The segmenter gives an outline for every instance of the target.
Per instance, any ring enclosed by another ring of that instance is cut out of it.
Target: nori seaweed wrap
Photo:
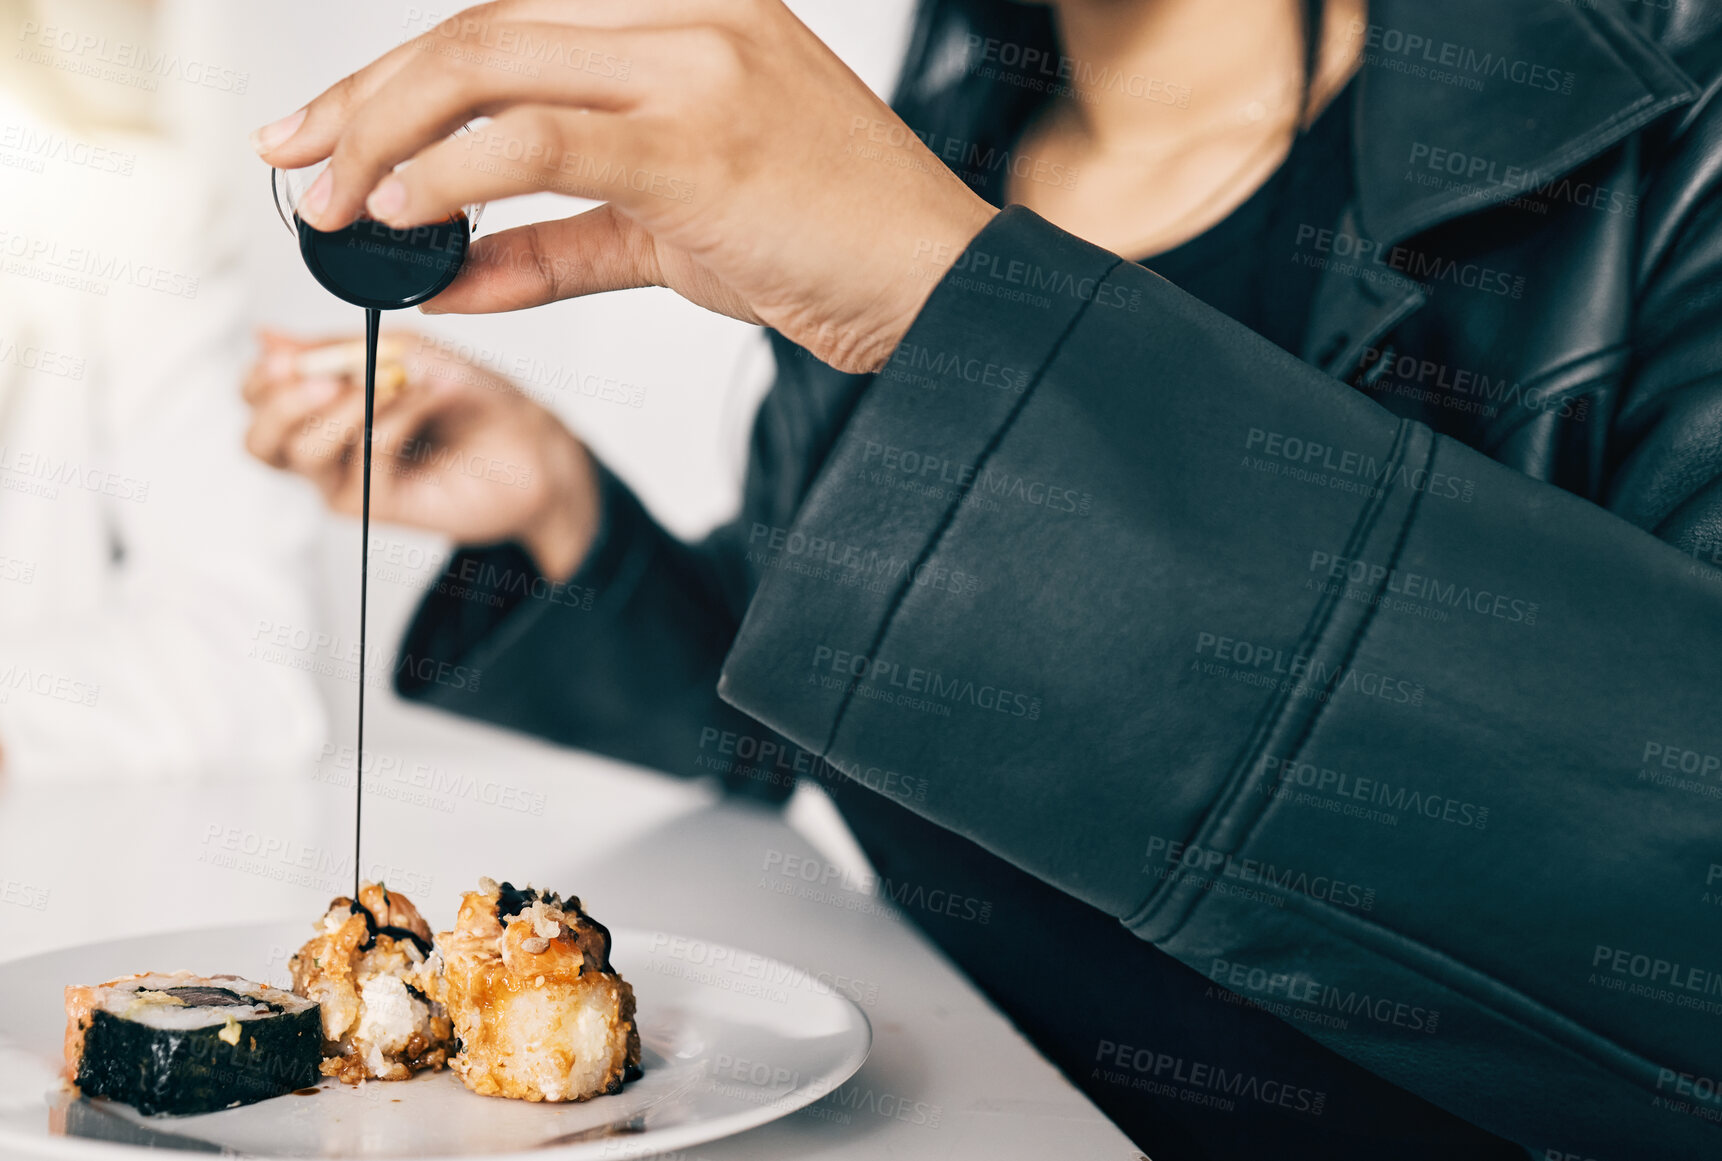
[[[128,1103],[145,1115],[205,1113],[261,1100],[318,1083],[322,1040],[318,1004],[285,991],[232,976],[202,977],[182,972],[124,977],[94,987],[66,987],[67,1024],[65,1050],[67,1077],[86,1094]]]

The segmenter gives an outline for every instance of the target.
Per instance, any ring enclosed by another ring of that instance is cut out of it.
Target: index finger
[[[378,91],[417,55],[417,39],[398,46],[362,69],[341,79],[296,112],[254,132],[251,137],[252,145],[263,159],[275,168],[292,169],[308,166],[329,157],[354,110]]]
[[[315,185],[299,207],[302,217],[321,230],[337,229],[358,218],[374,189],[400,164],[441,140],[476,116],[498,116],[519,105],[611,111],[633,107],[647,96],[644,87],[630,83],[635,58],[662,44],[665,32],[589,28],[558,24],[511,24],[503,26],[515,50],[496,53],[451,52],[439,45],[398,70],[364,105],[352,112],[319,185],[327,183],[320,200]],[[399,221],[406,188],[400,186],[401,202],[372,204],[370,216],[397,226],[422,223]],[[540,69],[527,55],[538,50],[560,64]],[[590,61],[603,62],[604,68],[583,67]]]
[[[398,46],[360,70],[340,80],[300,110],[253,133],[251,143],[264,160],[279,168],[300,168],[330,157],[354,110],[377,93],[415,56],[448,40],[483,40],[506,22],[534,22],[614,28],[653,27],[705,17],[725,10],[720,0],[639,0],[621,5],[611,0],[496,0],[464,10],[440,22],[429,31]]]

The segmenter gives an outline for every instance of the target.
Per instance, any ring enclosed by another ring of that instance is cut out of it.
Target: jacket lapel
[[[1354,168],[1362,227],[1386,247],[1447,221],[1518,196],[1583,164],[1669,110],[1697,98],[1698,88],[1650,38],[1606,7],[1537,0],[1375,0],[1368,23],[1356,32],[1363,56],[1355,105]],[[1446,181],[1431,187],[1405,179],[1414,161],[1427,168],[1431,150],[1447,150]]]
[[[1700,90],[1651,38],[1608,7],[1547,0],[1373,0],[1367,22],[1352,26],[1363,60],[1353,92],[1353,163],[1355,199],[1340,231],[1362,242],[1361,252],[1384,255],[1411,236],[1535,190],[1589,161],[1670,110],[1695,100]],[[1325,269],[1302,352],[1306,360],[1344,378],[1367,348],[1426,301],[1418,283],[1377,262],[1336,262]],[[1423,171],[1435,175],[1431,183],[1411,179]]]

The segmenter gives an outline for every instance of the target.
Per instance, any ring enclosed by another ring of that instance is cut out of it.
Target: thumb
[[[524,309],[567,298],[606,291],[661,285],[652,240],[644,230],[607,204],[572,217],[511,229],[475,241],[460,273],[447,289],[419,309],[425,313],[488,313]]]
[[[701,307],[756,325],[761,321],[746,301],[718,277],[686,252],[661,248],[649,232],[609,203],[572,217],[513,229],[476,241],[460,274],[444,292],[420,308],[425,313],[485,313],[518,310],[599,292],[655,286],[668,287]]]

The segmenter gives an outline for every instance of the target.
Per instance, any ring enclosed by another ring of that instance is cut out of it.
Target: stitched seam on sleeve
[[[1253,724],[1246,741],[1209,807],[1190,829],[1185,843],[1222,848],[1202,841],[1216,824],[1216,818],[1242,799],[1261,754],[1281,722],[1296,711],[1298,699],[1286,688],[1266,703]],[[1313,653],[1325,637],[1344,597],[1338,592],[1321,596],[1293,647],[1298,654]],[[1132,928],[1148,923],[1165,908],[1178,904],[1179,888],[1185,878],[1180,874],[1166,878],[1153,887],[1123,921]],[[1347,556],[1355,557],[1376,526],[1393,490],[1385,485],[1361,509],[1343,549]],[[1391,479],[1407,455],[1415,429],[1409,420],[1400,420],[1388,452],[1384,479]],[[1206,896],[1204,891],[1182,901],[1184,914],[1175,920],[1171,929],[1158,938],[1170,938]],[[1311,711],[1312,722],[1325,707],[1325,701]],[[1299,734],[1299,747],[1308,735],[1307,729]],[[1340,666],[1329,684],[1345,672]]]
[[[1379,602],[1371,602],[1345,649],[1333,674],[1324,685],[1324,690],[1331,691],[1349,669],[1382,606]],[[1427,492],[1418,488],[1415,492],[1386,564],[1387,572],[1381,584],[1396,571]],[[1330,696],[1319,700],[1289,747],[1289,757],[1295,767],[1334,698]],[[1253,842],[1272,811],[1274,799],[1265,799],[1238,839],[1234,849],[1242,852]],[[1192,903],[1172,934],[1183,926],[1208,897],[1205,892]],[[1263,756],[1258,747],[1243,770],[1246,783]],[[1425,458],[1425,467],[1432,467],[1438,444],[1432,441],[1429,454]]]
[[[913,586],[913,580],[930,560],[991,457],[1009,433],[1078,324],[1085,316],[1094,300],[1091,296],[1075,311],[1039,366],[1031,383],[990,438],[978,457],[970,481],[962,484],[917,558],[913,567],[906,571],[889,603],[866,653],[870,657],[877,656],[901,606]],[[829,757],[855,695],[855,685],[851,684],[842,697],[825,742],[819,753],[822,758]],[[1115,272],[1126,263],[1118,258],[1097,280],[1096,288],[1107,284]]]
[[[1384,586],[1397,569],[1420,511],[1426,492],[1418,488],[1415,492],[1386,564],[1387,573],[1380,583]],[[1357,627],[1339,665],[1325,687],[1331,690],[1350,667],[1382,607],[1380,602],[1372,601]],[[1329,697],[1320,701],[1290,746],[1290,760],[1296,765],[1333,699]],[[1272,811],[1273,799],[1268,799],[1250,822],[1237,844],[1240,851],[1249,846]],[[1425,465],[1432,468],[1437,444],[1432,441],[1430,453],[1425,459]],[[1252,755],[1248,770],[1260,764],[1260,752]]]

